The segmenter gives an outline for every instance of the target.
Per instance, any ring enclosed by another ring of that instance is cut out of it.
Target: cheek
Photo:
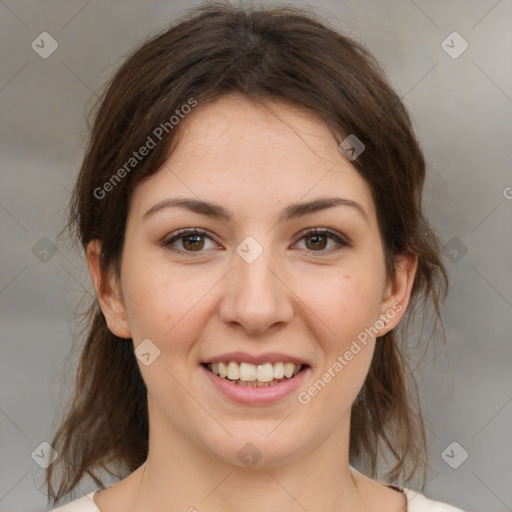
[[[322,286],[312,286],[308,287],[310,291],[304,299],[308,305],[328,327],[336,346],[349,342],[366,328],[371,326],[377,319],[380,312],[381,300],[382,276],[369,270],[360,269],[356,272],[348,270],[334,273],[327,279],[322,279]]]
[[[349,411],[366,378],[371,362],[375,345],[375,339],[372,329],[380,311],[379,281],[367,273],[353,274],[343,273],[330,280],[328,285],[324,287],[322,292],[318,291],[309,296],[307,305],[315,314],[309,318],[316,318],[310,327],[314,332],[321,351],[319,367],[315,369],[316,377],[309,387],[302,389],[299,398],[300,403],[312,406],[311,414],[323,415],[327,406],[332,416],[332,422],[340,421],[341,417]]]
[[[202,326],[201,318],[205,316],[205,309],[208,304],[208,293],[214,284],[206,277],[194,277],[189,273],[181,272],[176,268],[161,264],[157,265],[145,264],[143,270],[136,268],[135,261],[126,264],[124,286],[126,308],[135,343],[145,338],[149,338],[162,348],[172,341],[173,351],[179,351],[180,346],[186,346],[199,336]]]

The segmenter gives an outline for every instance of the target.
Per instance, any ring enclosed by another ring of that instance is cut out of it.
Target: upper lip
[[[209,358],[204,360],[202,364],[210,363],[236,361],[234,362],[244,362],[251,363],[255,365],[259,365],[267,363],[284,362],[282,363],[291,362],[297,364],[309,366],[310,364],[303,358],[276,352],[259,354],[260,355],[254,355],[243,352],[230,352]]]

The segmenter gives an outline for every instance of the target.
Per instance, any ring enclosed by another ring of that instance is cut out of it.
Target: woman
[[[385,454],[394,461],[386,480],[408,482],[426,469],[426,438],[413,378],[399,349],[396,328],[407,338],[409,322],[432,307],[437,319],[448,286],[437,239],[423,215],[421,196],[426,166],[406,111],[370,55],[360,45],[334,31],[310,13],[293,8],[249,9],[213,4],[195,10],[135,51],[115,74],[101,100],[72,200],[70,222],[84,248],[98,301],[91,305],[87,339],[81,356],[74,399],[51,445],[61,457],[47,469],[47,485],[54,504],[89,474],[101,488],[56,510],[117,512],[302,510],[391,512],[456,511],[406,487],[382,483],[354,469],[357,463],[374,477]],[[121,480],[104,488],[96,470],[105,469]],[[58,490],[54,489],[57,467],[61,472]]]

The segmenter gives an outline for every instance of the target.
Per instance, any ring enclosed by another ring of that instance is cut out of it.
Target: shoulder
[[[400,487],[406,496],[408,504],[407,512],[465,512],[460,509],[438,501],[430,500],[420,493],[409,489]]]
[[[54,509],[50,512],[101,512],[95,503],[93,497],[96,492],[96,490],[86,495],[67,504]]]
[[[366,476],[350,465],[350,470],[360,489],[380,502],[390,499],[389,495],[383,495],[381,491],[384,488],[389,488],[400,493],[404,494],[407,502],[407,512],[465,512],[465,511],[447,504],[429,499],[419,492],[403,487],[399,485],[376,481]],[[403,508],[403,497],[399,507]]]

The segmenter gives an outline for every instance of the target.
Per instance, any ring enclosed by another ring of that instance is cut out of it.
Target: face
[[[414,262],[404,261],[394,283],[387,280],[375,206],[368,185],[339,150],[329,130],[308,112],[276,102],[266,102],[269,109],[235,95],[198,107],[185,119],[180,144],[163,167],[134,191],[130,205],[119,282],[108,276],[109,290],[99,298],[110,329],[119,336],[133,339],[133,344],[147,355],[137,361],[147,388],[152,435],[182,440],[213,457],[242,466],[245,443],[252,442],[268,464],[288,462],[316,449],[329,437],[348,442],[349,412],[368,371],[377,337],[394,328],[405,311],[415,269]],[[240,377],[244,380],[275,380],[271,386],[245,386],[229,382]],[[99,282],[94,253],[99,249],[92,243],[88,253],[92,278]],[[222,372],[222,365],[206,365],[218,361],[230,362],[227,379],[211,372]],[[292,378],[283,378],[282,369],[296,372],[300,367],[280,363],[302,363],[302,370]],[[194,209],[186,203],[172,204],[178,198],[196,202]],[[215,204],[212,209],[199,202]]]

